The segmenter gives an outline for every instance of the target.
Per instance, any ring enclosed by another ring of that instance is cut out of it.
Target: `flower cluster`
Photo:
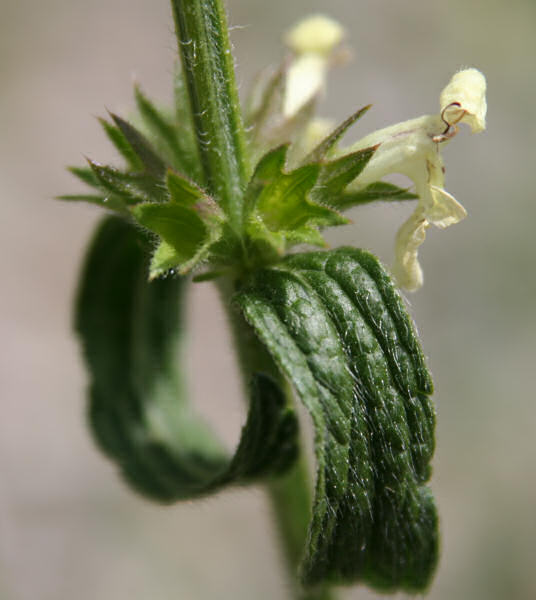
[[[466,217],[466,210],[444,188],[444,168],[439,147],[452,139],[458,131],[457,123],[468,123],[473,133],[485,130],[486,102],[486,81],[481,72],[471,67],[456,73],[440,95],[440,110],[438,115],[424,116],[403,122],[372,133],[348,148],[341,149],[336,153],[340,156],[367,148],[379,146],[363,171],[347,189],[357,192],[393,173],[405,175],[412,180],[419,198],[416,209],[399,230],[396,238],[393,274],[401,287],[411,291],[419,288],[424,280],[418,260],[418,249],[425,239],[426,231],[431,224],[444,229]],[[329,63],[336,47],[343,37],[343,30],[329,19],[316,15],[300,23],[287,35],[287,40],[296,57],[287,72],[287,92],[285,100],[285,112],[291,115],[323,88]]]
[[[285,39],[290,54],[271,77],[256,86],[243,113],[247,131],[247,162],[254,166],[232,226],[225,202],[207,184],[197,142],[193,116],[190,112],[184,72],[176,78],[176,103],[174,112],[160,110],[136,88],[136,99],[139,115],[136,126],[114,114],[111,122],[101,121],[106,133],[126,161],[120,169],[91,161],[86,168],[75,167],[71,171],[98,193],[64,196],[64,200],[87,201],[129,217],[158,237],[151,265],[151,278],[175,271],[184,274],[202,269],[216,273],[279,261],[294,245],[306,244],[327,247],[321,229],[350,223],[340,212],[353,206],[372,201],[419,199],[415,210],[397,233],[392,271],[400,287],[414,291],[422,285],[423,277],[417,253],[431,224],[443,229],[463,219],[467,212],[444,188],[444,169],[439,149],[456,135],[459,123],[467,123],[475,133],[485,129],[485,77],[474,68],[457,72],[441,93],[439,114],[420,117],[376,131],[348,147],[338,146],[343,135],[370,107],[363,107],[336,128],[328,120],[315,117],[316,102],[324,91],[328,72],[346,54],[341,46],[345,31],[336,21],[317,14],[302,21],[289,32]],[[412,179],[414,193],[383,181],[394,172]]]

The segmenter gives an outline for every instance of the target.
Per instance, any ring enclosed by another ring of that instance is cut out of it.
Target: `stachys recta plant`
[[[416,332],[397,287],[415,291],[423,282],[417,254],[429,225],[445,228],[465,217],[465,210],[445,189],[440,147],[452,139],[463,121],[476,131],[485,129],[485,78],[475,68],[457,72],[440,94],[438,114],[420,117],[374,132],[347,148],[342,145],[343,134],[370,108],[365,105],[334,129],[315,116],[316,101],[324,91],[327,72],[340,52],[343,30],[336,22],[319,15],[305,19],[287,34],[288,57],[273,72],[258,79],[243,109],[239,102],[222,0],[172,0],[181,65],[175,79],[175,102],[171,109],[159,109],[136,87],[137,115],[130,120],[112,114],[100,123],[125,162],[120,169],[90,161],[87,166],[70,168],[93,192],[62,199],[92,202],[108,212],[98,227],[84,264],[76,305],[76,325],[90,373],[89,420],[96,441],[132,488],[153,500],[167,503],[204,496],[230,485],[265,484],[271,499],[296,598],[334,598],[333,586],[361,582],[383,591],[421,592],[429,586],[438,558],[438,515],[428,483],[434,446],[435,411],[431,398],[433,386]],[[231,456],[189,404],[182,366],[185,334],[184,303],[191,284],[214,279],[228,312],[247,395],[248,415],[235,451]],[[328,250],[321,230],[349,223],[343,211],[372,201],[416,201],[416,208],[397,233],[393,266],[388,271],[372,253],[349,246]],[[293,394],[306,406],[312,420],[316,461],[314,489],[311,495],[294,406]],[[382,179],[393,172],[409,176],[414,188],[402,189]]]

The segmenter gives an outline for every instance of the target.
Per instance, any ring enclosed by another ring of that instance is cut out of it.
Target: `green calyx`
[[[183,77],[176,75],[175,110],[158,109],[136,85],[135,96],[138,113],[130,122],[112,113],[110,121],[99,119],[104,131],[125,162],[123,168],[103,165],[88,159],[88,168],[72,167],[71,172],[97,193],[61,196],[63,200],[88,202],[123,215],[152,234],[153,250],[149,276],[153,278],[175,272],[182,274],[197,272],[196,278],[205,278],[204,273],[244,273],[278,261],[295,245],[327,246],[321,231],[326,227],[344,225],[350,222],[339,210],[380,198],[401,199],[412,197],[396,186],[379,183],[377,193],[369,186],[360,192],[346,192],[347,185],[355,181],[375,152],[373,147],[334,158],[334,148],[346,130],[362,116],[369,107],[358,111],[312,146],[305,139],[312,123],[314,103],[310,102],[296,115],[283,117],[281,103],[274,102],[273,96],[282,95],[284,83],[283,76],[268,81],[261,92],[260,107],[251,110],[246,120],[249,126],[246,148],[252,158],[258,157],[246,187],[232,191],[239,196],[241,220],[236,220],[230,207],[207,182],[196,138],[195,127]]]

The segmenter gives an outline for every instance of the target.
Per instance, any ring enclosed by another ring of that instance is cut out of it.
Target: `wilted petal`
[[[459,222],[467,216],[466,210],[454,197],[443,189],[435,186],[430,186],[432,196],[434,201],[431,207],[426,213],[426,217],[429,222],[439,228],[443,229]]]

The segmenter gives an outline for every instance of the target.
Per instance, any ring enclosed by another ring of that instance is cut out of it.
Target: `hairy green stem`
[[[220,203],[228,216],[231,227],[241,236],[243,225],[243,196],[248,174],[244,131],[239,103],[225,14],[221,0],[171,0],[179,48],[193,115],[200,157],[206,181],[210,191]],[[298,585],[297,572],[306,539],[311,507],[309,476],[303,453],[289,472],[282,477],[272,481],[267,486],[296,600],[333,600],[329,589],[304,590]],[[288,402],[292,403],[292,396],[277,367],[266,350],[243,319],[229,308],[231,322],[245,386],[248,387],[252,375],[258,371],[270,375],[287,391]],[[229,307],[233,291],[231,281],[219,284],[224,306]]]
[[[313,589],[305,589],[300,586],[298,579],[298,570],[305,546],[311,510],[311,483],[303,447],[295,463],[287,473],[268,482],[266,488],[269,497],[289,579],[292,585],[294,600],[335,600],[334,592],[327,587],[321,587]],[[231,303],[233,288],[229,280],[220,280],[219,289],[224,305],[228,311],[232,332],[241,370],[244,387],[248,390],[252,374],[260,372],[269,375],[274,378],[285,392],[288,404],[292,405],[294,401],[292,391],[264,346],[257,338],[252,329],[238,312],[233,310]]]
[[[247,176],[247,167],[244,131],[235,78],[233,62],[225,15],[221,0],[171,0],[179,49],[191,104],[200,156],[206,180],[210,191],[221,204],[229,218],[231,226],[240,236],[242,229],[243,195]]]

